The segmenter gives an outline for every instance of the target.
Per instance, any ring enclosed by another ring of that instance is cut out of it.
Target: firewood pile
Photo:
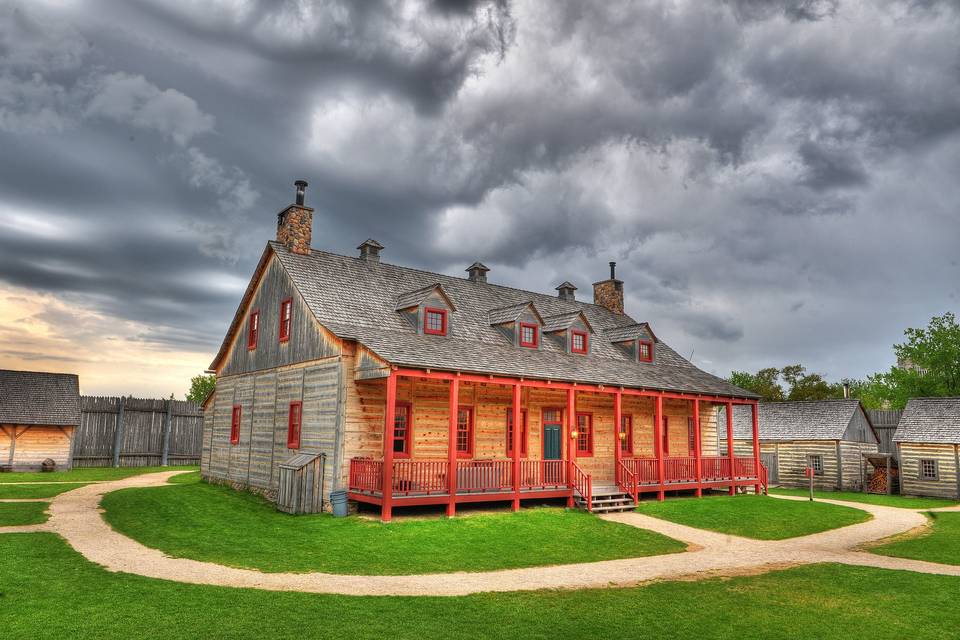
[[[887,493],[887,486],[888,480],[886,468],[876,468],[869,481],[868,490],[871,493],[878,493],[883,494]],[[899,470],[893,466],[890,470],[890,476],[889,481],[893,483],[893,489],[897,488]]]

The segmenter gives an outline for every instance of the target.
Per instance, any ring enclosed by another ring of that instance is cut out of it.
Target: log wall
[[[38,470],[44,460],[48,458],[55,461],[57,470],[66,470],[70,468],[70,455],[71,441],[74,434],[74,427],[68,427],[37,425],[24,425],[2,424],[0,428],[0,465],[8,466],[17,471]]]
[[[954,498],[960,499],[960,487],[957,480],[957,461],[958,453],[956,445],[946,444],[900,443],[901,493],[908,495],[921,495]],[[920,462],[923,458],[936,460],[939,474],[939,478],[935,480],[920,478]]]

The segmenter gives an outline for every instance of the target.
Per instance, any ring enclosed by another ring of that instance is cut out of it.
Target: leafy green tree
[[[799,364],[785,366],[781,371],[782,376],[789,386],[789,390],[786,396],[787,400],[793,401],[834,399],[843,397],[843,383],[829,383],[818,373],[807,373],[805,367]]]
[[[764,368],[755,374],[739,371],[733,371],[729,379],[731,383],[743,389],[753,392],[760,396],[763,401],[784,401],[784,392],[779,383],[780,370],[773,368]]]
[[[192,377],[190,390],[186,396],[187,400],[192,402],[201,403],[214,391],[216,384],[216,376],[212,374],[209,375],[202,374]]]

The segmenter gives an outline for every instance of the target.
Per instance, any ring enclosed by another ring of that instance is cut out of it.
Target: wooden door
[[[776,453],[761,453],[761,462],[768,470],[768,485],[774,485],[779,483],[778,472],[778,461]]]

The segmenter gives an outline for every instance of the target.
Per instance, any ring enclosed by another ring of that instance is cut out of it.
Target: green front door
[[[559,425],[544,424],[544,431],[543,458],[546,460],[557,460],[561,459],[561,429]]]

